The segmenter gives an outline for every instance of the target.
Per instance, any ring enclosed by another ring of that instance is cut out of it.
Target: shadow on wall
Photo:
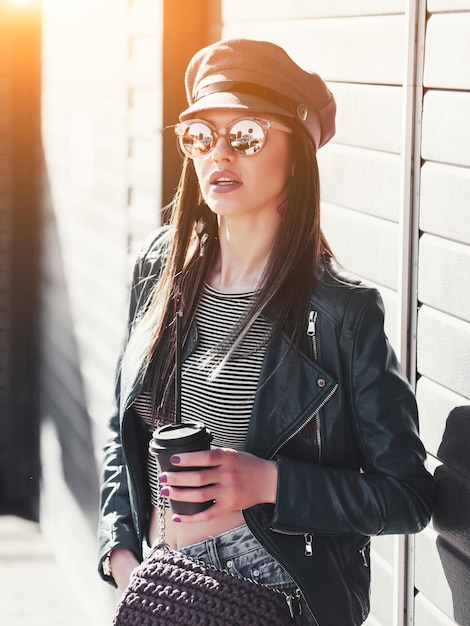
[[[56,431],[62,458],[63,475],[68,488],[75,498],[81,510],[95,521],[99,491],[98,472],[94,450],[91,422],[88,412],[73,319],[71,309],[57,223],[52,202],[46,168],[43,164],[42,219],[41,246],[40,256],[41,268],[40,277],[39,384],[40,408],[42,419],[52,421]]]
[[[470,624],[470,456],[470,406],[463,406],[454,409],[449,415],[441,444],[438,451],[438,458],[444,463],[437,468],[435,474],[436,496],[433,520],[434,527],[439,534],[436,544],[446,578],[452,594],[454,618],[458,624],[466,625]]]

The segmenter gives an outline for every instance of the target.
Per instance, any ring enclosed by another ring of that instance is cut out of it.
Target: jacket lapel
[[[263,458],[271,458],[285,442],[295,435],[315,414],[334,392],[337,381],[303,353],[295,353],[293,345],[284,335],[270,342],[267,348],[251,419],[245,450]]]

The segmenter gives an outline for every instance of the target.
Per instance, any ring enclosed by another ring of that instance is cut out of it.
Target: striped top
[[[230,294],[220,292],[206,284],[196,312],[195,319],[198,331],[198,343],[195,350],[183,363],[181,382],[181,407],[182,421],[202,421],[213,434],[212,445],[240,450],[244,448],[266,346],[272,326],[263,318],[258,318],[231,360],[222,364],[226,349],[219,355],[228,338],[236,329],[253,301],[254,293]],[[139,416],[151,426],[152,422],[150,394],[143,393],[135,400],[134,407]],[[158,505],[156,477],[159,473],[153,456],[149,454],[148,467],[153,506]]]

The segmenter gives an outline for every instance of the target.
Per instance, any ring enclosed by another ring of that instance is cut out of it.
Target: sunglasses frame
[[[220,136],[226,137],[228,146],[238,156],[248,157],[256,155],[265,145],[268,132],[270,129],[288,133],[294,132],[291,128],[279,122],[253,116],[244,116],[237,119],[227,126],[218,129],[206,120],[197,118],[191,119],[178,123],[175,127],[175,132],[181,152],[187,157],[192,159],[205,158],[212,153]],[[238,123],[245,121],[256,122],[262,129],[264,138],[261,147],[255,152],[251,154],[244,154],[236,150],[230,143],[227,138],[232,128]],[[211,148],[205,154],[198,156],[191,155],[187,150],[183,142],[183,137],[188,126],[195,123],[200,123],[207,127],[210,131],[213,139]]]

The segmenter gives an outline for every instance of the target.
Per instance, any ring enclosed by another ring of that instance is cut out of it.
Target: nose
[[[213,161],[224,160],[229,160],[234,157],[234,152],[230,147],[227,140],[227,136],[224,134],[219,134],[213,149],[211,153],[211,157]]]

